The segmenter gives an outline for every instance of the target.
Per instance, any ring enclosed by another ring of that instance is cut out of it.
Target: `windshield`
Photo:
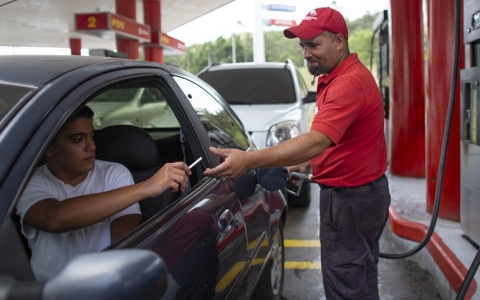
[[[292,77],[290,71],[286,69],[280,69],[253,68],[249,69],[236,69],[208,71],[198,76],[211,85],[230,104],[287,104],[296,102],[295,92]]]

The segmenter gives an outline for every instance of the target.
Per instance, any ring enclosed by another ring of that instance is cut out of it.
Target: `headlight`
[[[280,123],[275,125],[271,127],[268,133],[266,145],[269,147],[277,145],[282,143],[290,139],[300,135],[300,130],[297,122],[290,121],[288,122]]]

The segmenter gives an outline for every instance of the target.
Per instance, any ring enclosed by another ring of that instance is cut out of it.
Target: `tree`
[[[232,62],[232,41],[231,37],[227,38],[220,36],[213,42],[208,42],[201,45],[195,45],[188,47],[185,55],[169,56],[164,57],[165,63],[174,65],[196,74],[210,63],[227,62]],[[265,35],[265,53],[267,62],[282,62],[289,58],[298,66],[303,66],[303,62],[302,51],[298,44],[298,39],[290,39],[284,38],[283,31],[273,30],[263,32]],[[351,52],[358,52],[359,60],[370,68],[371,44],[373,33],[372,26],[377,14],[370,14],[368,11],[362,18],[352,21],[346,20],[349,31],[349,45]],[[253,39],[251,33],[235,34],[236,56],[236,62],[253,61]],[[376,49],[376,43],[373,43],[374,49]]]
[[[289,58],[298,66],[300,66],[303,64],[302,51],[297,39],[286,39],[282,31],[266,31],[265,34],[266,61],[275,62],[280,62],[284,61]]]
[[[378,13],[374,14],[370,14],[370,12],[367,12],[362,18],[352,21],[346,20],[347,26],[349,29],[349,34],[351,35],[356,33],[356,31],[363,30],[367,29],[373,32],[372,27],[376,17]]]
[[[359,59],[365,66],[370,67],[371,47],[371,40],[373,33],[371,29],[362,29],[356,31],[348,40],[350,51],[353,53],[357,53]],[[376,44],[374,44],[374,50],[377,49]]]

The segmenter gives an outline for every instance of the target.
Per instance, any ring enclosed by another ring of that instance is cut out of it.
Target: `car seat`
[[[152,137],[144,130],[138,127],[127,125],[114,125],[95,131],[96,155],[97,159],[119,163],[125,166],[131,172],[134,182],[138,183],[146,180],[155,174],[162,166],[159,166],[160,156],[156,145]],[[179,192],[171,193],[173,192],[169,189],[159,196],[144,199],[139,202],[142,213],[142,221],[145,221],[166,207],[182,194]]]

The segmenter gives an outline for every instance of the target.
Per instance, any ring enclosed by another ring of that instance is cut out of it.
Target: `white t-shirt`
[[[130,214],[141,214],[139,204],[137,203],[114,215],[96,224],[80,229],[59,234],[46,232],[35,229],[23,223],[24,215],[32,205],[43,199],[52,198],[62,201],[66,199],[84,195],[103,192],[133,184],[133,180],[129,171],[122,164],[96,160],[94,170],[89,172],[85,180],[75,186],[66,184],[51,173],[46,165],[40,166],[33,175],[17,204],[17,215],[21,217],[22,232],[26,237],[32,250],[31,265],[36,278],[40,280],[48,279],[58,274],[65,265],[72,259],[82,254],[101,251],[111,244],[110,225],[116,218]]]

